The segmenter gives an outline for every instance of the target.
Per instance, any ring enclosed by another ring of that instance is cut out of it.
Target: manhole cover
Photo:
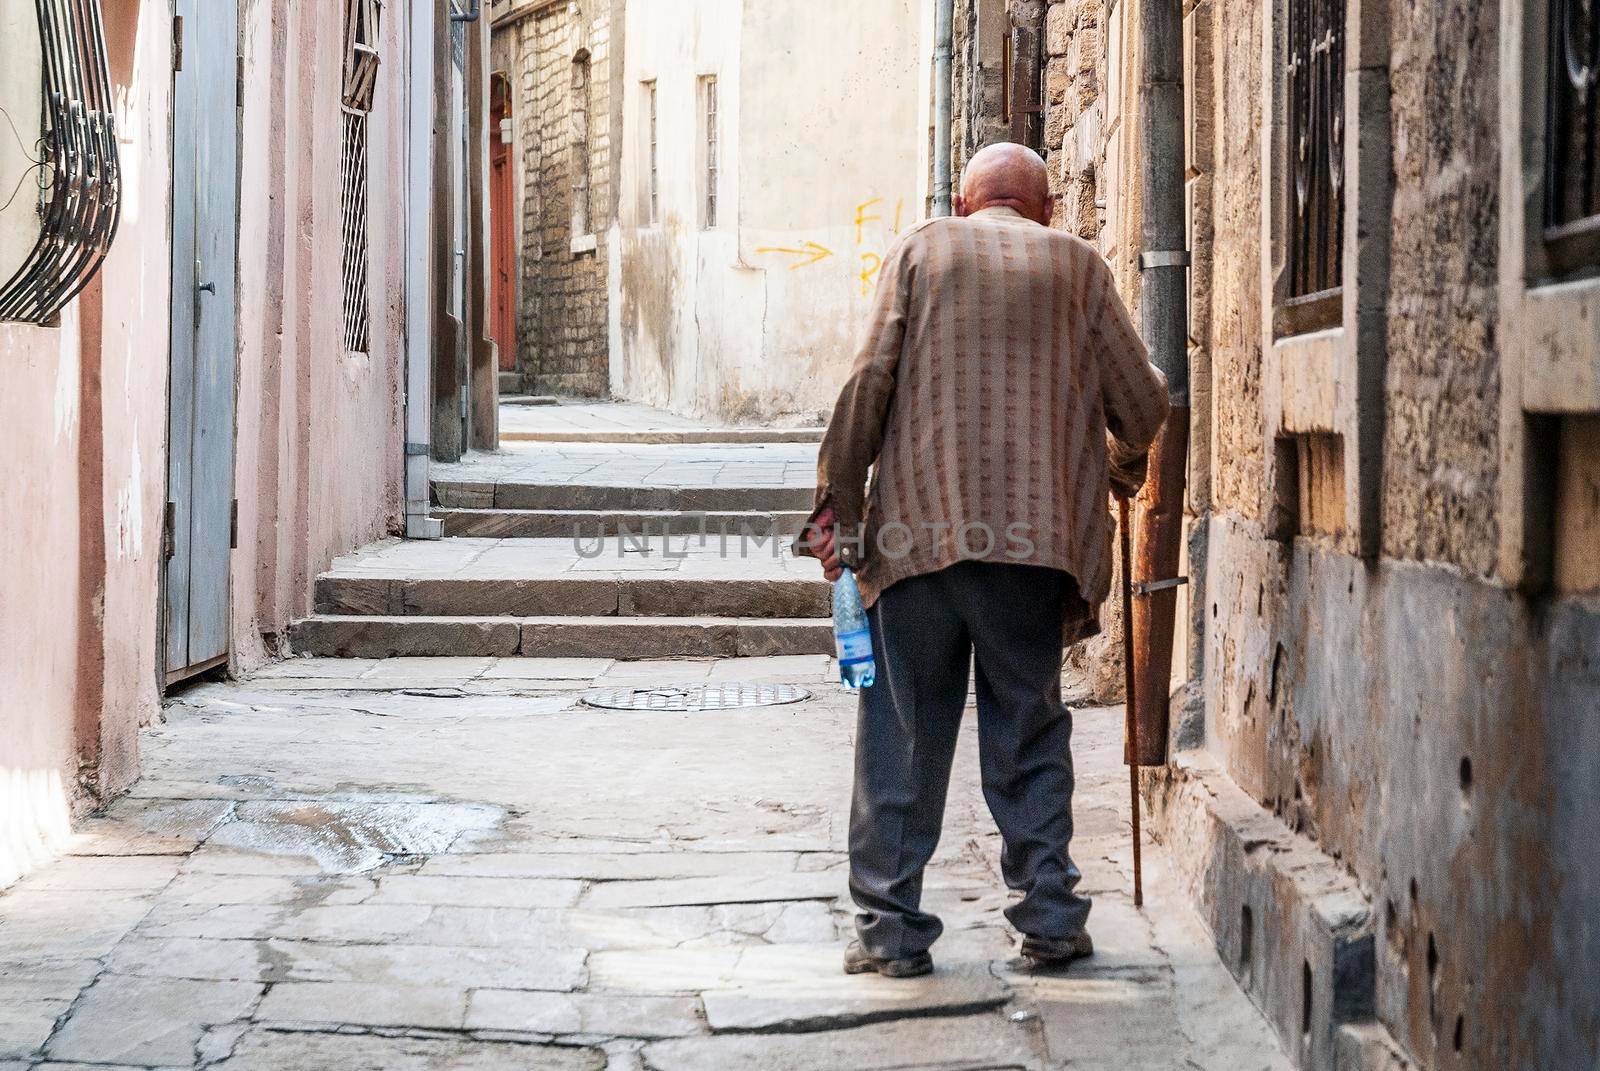
[[[585,705],[601,709],[691,712],[772,706],[796,703],[810,698],[811,692],[795,685],[727,683],[723,684],[701,684],[647,688],[608,689],[589,693],[581,699]]]

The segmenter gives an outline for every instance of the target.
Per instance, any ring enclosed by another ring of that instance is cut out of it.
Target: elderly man
[[[878,676],[861,697],[850,835],[851,890],[861,911],[844,969],[904,978],[927,973],[942,923],[921,908],[922,876],[939,840],[951,766],[975,655],[979,750],[985,797],[1003,838],[1002,869],[1007,884],[1024,895],[1006,913],[1022,936],[1022,955],[1039,964],[1061,964],[1093,952],[1086,925],[1091,903],[1074,890],[1081,877],[1071,858],[1071,719],[1059,696],[1063,647],[1092,634],[1112,577],[1108,490],[1127,497],[1142,485],[1148,449],[1169,412],[1164,379],[1150,363],[1103,260],[1087,242],[1048,226],[1054,207],[1043,160],[1023,146],[1006,144],[984,149],[967,164],[955,219],[933,219],[910,231],[885,260],[866,337],[820,449],[817,505],[799,549],[820,558],[830,580],[854,568],[868,608]],[[863,487],[876,465],[870,499]]]

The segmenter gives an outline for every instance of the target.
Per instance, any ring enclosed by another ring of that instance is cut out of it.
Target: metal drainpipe
[[[934,193],[932,214],[936,217],[950,216],[952,212],[952,139],[953,87],[952,83],[954,0],[935,0],[935,26],[936,40],[934,74],[934,147],[933,151]]]
[[[1141,516],[1135,550],[1135,579],[1154,590],[1141,591],[1132,623],[1136,653],[1139,766],[1165,765],[1169,738],[1171,676],[1177,596],[1176,578],[1183,530],[1189,423],[1188,312],[1188,264],[1184,190],[1186,171],[1183,64],[1182,0],[1142,0],[1140,19],[1143,71],[1140,108],[1142,175],[1142,333],[1154,361],[1167,377],[1172,414],[1153,448],[1150,480],[1141,496]]]
[[[431,436],[432,286],[430,241],[432,224],[433,108],[435,73],[435,6],[430,2],[411,5],[407,127],[408,131],[406,261],[404,464],[405,494],[405,535],[413,539],[437,539],[442,537],[442,523],[432,516],[430,473]]]

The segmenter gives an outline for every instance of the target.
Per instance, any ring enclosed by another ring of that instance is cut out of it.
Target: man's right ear
[[[963,218],[968,216],[967,204],[965,198],[958,194],[953,196],[952,208],[954,217]]]

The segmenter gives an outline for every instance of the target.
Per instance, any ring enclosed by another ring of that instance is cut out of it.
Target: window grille
[[[0,197],[36,196],[41,227],[38,239],[10,279],[0,285],[0,319],[48,325],[89,282],[101,267],[115,235],[120,215],[121,179],[110,81],[99,0],[37,0],[42,67],[41,114],[34,128],[42,132],[35,145],[22,146],[30,164],[13,189],[0,190]],[[10,124],[0,125],[0,136],[14,136]]]
[[[659,223],[659,154],[658,131],[658,102],[657,83],[649,80],[646,84],[648,103],[649,169],[648,182],[648,221],[652,224]]]
[[[718,226],[719,127],[718,102],[718,85],[716,77],[706,77],[704,81],[705,123],[705,180],[704,225],[708,230]]]
[[[1289,304],[1301,306],[1321,320],[1335,322],[1342,311],[1338,298],[1342,287],[1344,215],[1344,75],[1346,6],[1344,0],[1288,0],[1286,98],[1288,107],[1287,216],[1287,286],[1285,296]]]
[[[1600,236],[1600,12],[1593,0],[1551,0],[1548,102],[1549,130],[1545,176],[1546,196],[1545,217],[1546,239],[1555,246],[1587,238],[1589,262],[1597,261],[1594,239]]]
[[[592,157],[590,125],[591,66],[588,54],[582,54],[574,61],[572,76],[571,126],[572,134],[571,164],[572,168],[572,232],[574,237],[586,236],[592,233],[591,175]]]
[[[343,121],[341,162],[342,260],[344,344],[346,352],[367,353],[370,347],[368,156],[369,115],[372,108],[379,61],[378,53],[380,0],[346,0],[345,57],[342,101]]]

